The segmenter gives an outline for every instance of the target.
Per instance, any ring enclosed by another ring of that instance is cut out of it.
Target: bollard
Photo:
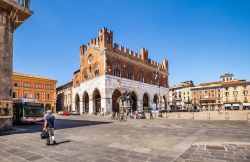
[[[207,119],[211,120],[210,119],[210,113],[207,113]]]
[[[227,111],[225,114],[225,119],[228,120],[229,120],[229,113]]]
[[[178,113],[178,117],[180,120],[180,113]]]
[[[248,112],[247,115],[247,120],[250,120],[250,112]]]

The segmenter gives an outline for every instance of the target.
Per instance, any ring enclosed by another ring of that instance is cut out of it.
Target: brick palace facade
[[[116,102],[118,98],[123,92],[127,91],[132,93],[133,103],[133,111],[137,110],[142,111],[147,108],[152,108],[156,110],[167,109],[168,105],[168,61],[164,60],[160,64],[148,58],[148,50],[144,48],[141,49],[139,54],[115,43],[113,43],[113,32],[103,27],[99,32],[99,36],[97,38],[91,39],[89,43],[80,46],[80,66],[78,71],[74,72],[72,94],[72,110],[75,110],[81,113],[85,113],[96,114],[101,112],[106,113],[104,112],[118,111],[119,108]]]

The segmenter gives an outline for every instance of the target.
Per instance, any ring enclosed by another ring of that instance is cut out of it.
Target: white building
[[[191,90],[194,86],[193,81],[184,81],[177,85],[172,86],[169,90],[170,104],[171,110],[176,111],[182,110],[186,110],[191,109],[192,105],[192,95]]]

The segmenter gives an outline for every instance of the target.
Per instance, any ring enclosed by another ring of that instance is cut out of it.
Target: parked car
[[[59,111],[58,114],[59,115],[63,115],[63,111]]]
[[[75,111],[73,111],[72,110],[71,115],[80,115],[80,113]]]
[[[62,115],[65,116],[70,116],[71,115],[70,112],[66,111],[64,111]]]

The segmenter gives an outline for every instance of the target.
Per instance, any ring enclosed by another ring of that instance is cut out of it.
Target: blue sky
[[[90,38],[96,37],[100,28],[105,27],[111,29],[114,33],[114,41],[137,52],[143,47],[149,49],[149,57],[159,62],[165,59],[169,60],[170,85],[187,80],[193,80],[195,84],[211,81],[217,81],[221,74],[229,72],[234,73],[235,78],[250,80],[250,0],[130,0],[75,0],[71,1],[53,0],[33,0],[31,4],[31,9],[35,12],[31,18],[15,31],[14,42],[14,71],[19,72],[42,75],[48,77],[58,80],[58,86],[72,80],[73,72],[79,68],[79,46],[88,42]]]

